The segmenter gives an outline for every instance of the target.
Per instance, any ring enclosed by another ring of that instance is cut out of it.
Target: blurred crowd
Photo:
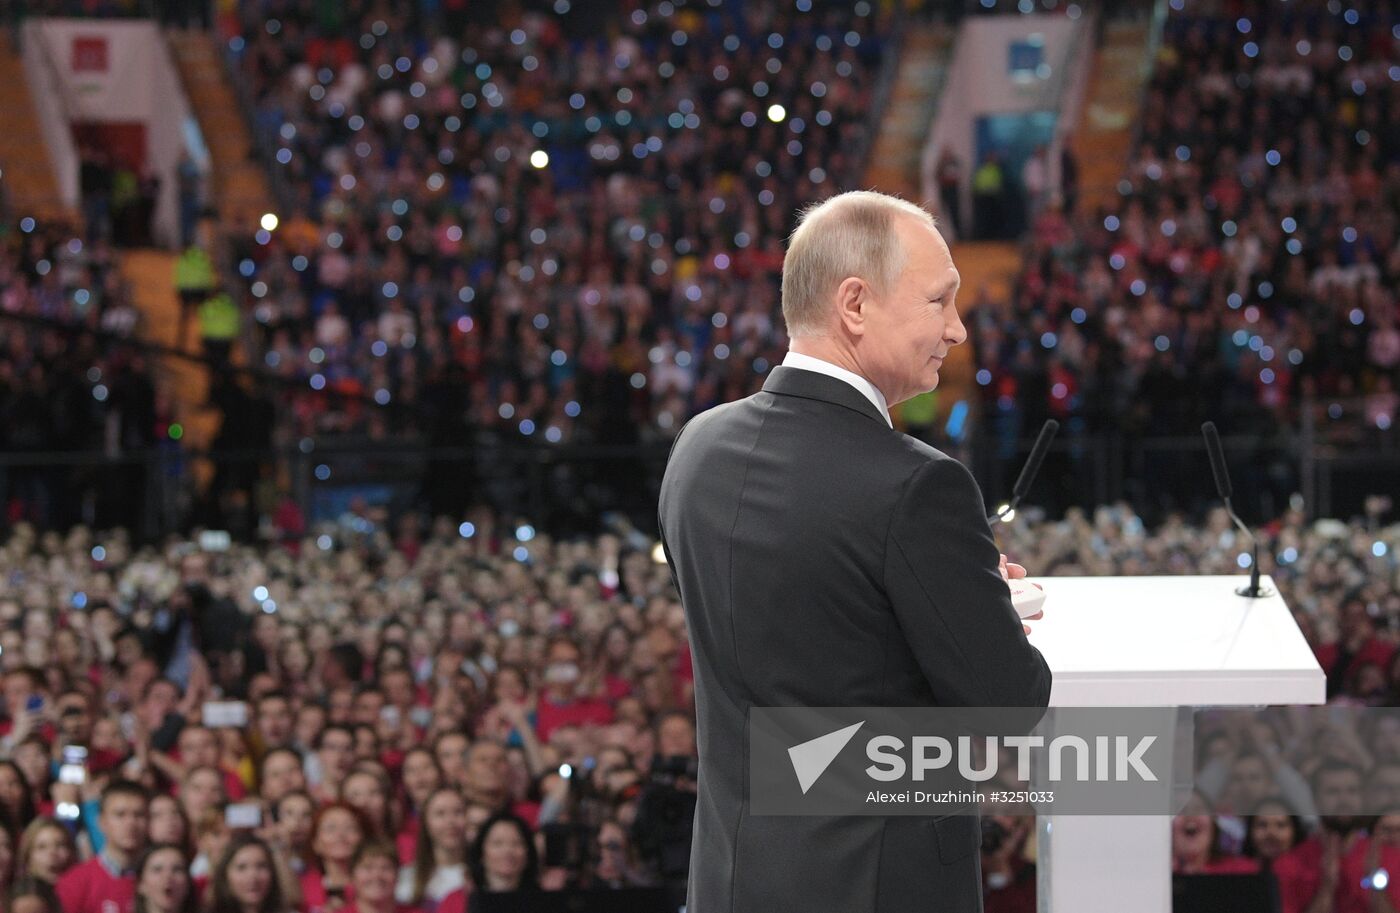
[[[668,437],[694,412],[752,392],[787,349],[778,303],[783,242],[801,206],[838,192],[857,167],[890,14],[875,3],[663,2],[610,10],[578,36],[567,29],[586,17],[526,13],[434,32],[414,7],[248,1],[239,5],[240,32],[231,39],[256,102],[258,127],[277,137],[276,165],[298,196],[296,208],[244,244],[236,257],[249,286],[248,317],[262,334],[267,366],[314,389],[338,389],[383,403],[413,403],[444,377],[468,391],[471,420],[552,443]],[[409,412],[376,429],[374,412],[309,407],[299,419],[308,430],[412,431]]]
[[[0,237],[0,493],[4,524],[21,520],[61,528],[99,515],[112,524],[133,516],[144,485],[141,472],[131,475],[129,466],[101,468],[65,465],[53,455],[61,451],[115,452],[153,448],[169,425],[172,408],[168,396],[158,392],[148,360],[139,348],[122,344],[135,338],[140,316],[119,273],[113,249],[101,237],[89,243],[73,232],[25,218],[5,227]],[[122,478],[122,485],[97,485],[105,471],[107,480]]]
[[[0,549],[0,652],[5,720],[0,723],[0,872],[15,902],[38,881],[56,885],[66,912],[91,909],[75,898],[166,891],[217,905],[221,891],[235,891],[248,908],[311,913],[365,905],[430,910],[467,902],[472,892],[627,889],[680,897],[688,866],[696,768],[692,671],[683,611],[652,539],[630,530],[569,542],[480,508],[462,519],[360,510],[279,541],[240,545],[212,533],[137,548],[125,531],[43,533],[21,524]],[[1308,522],[1292,512],[1261,530],[1261,568],[1274,577],[1326,672],[1333,701],[1361,705],[1400,703],[1400,528],[1370,520]],[[1037,575],[1237,573],[1244,544],[1221,511],[1198,528],[1177,519],[1150,531],[1122,504],[1051,521],[1018,516],[1001,527],[1005,551]],[[1028,820],[989,818],[983,850],[989,909],[1033,910],[1034,844]],[[1175,849],[1181,871],[1197,871],[1192,829],[1181,819]],[[181,887],[145,874],[159,852]],[[1223,743],[1203,755],[1233,765]],[[264,873],[242,882],[245,862]]]
[[[1096,211],[1068,209],[1048,192],[1033,202],[1026,263],[1007,301],[984,296],[971,301],[972,333],[987,416],[1033,427],[1051,417],[1092,432],[1122,429],[1130,434],[1192,432],[1206,416],[1245,434],[1298,420],[1301,398],[1315,394],[1330,408],[1320,421],[1348,425],[1357,444],[1390,430],[1400,407],[1400,297],[1400,19],[1394,4],[1252,1],[1215,4],[1173,3],[1140,117],[1140,141],[1121,184],[1121,204]]]
[[[0,874],[11,899],[55,891],[66,913],[158,902],[222,909],[229,890],[244,910],[463,909],[467,893],[632,888],[664,893],[684,886],[696,770],[691,673],[682,615],[665,567],[621,537],[559,543],[525,525],[504,529],[485,511],[462,522],[407,517],[397,525],[370,511],[278,547],[231,545],[208,537],[134,549],[125,533],[43,533],[21,524],[0,550],[0,653],[5,715],[0,731]]]

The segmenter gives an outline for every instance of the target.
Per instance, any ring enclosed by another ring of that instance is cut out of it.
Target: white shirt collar
[[[889,426],[894,428],[885,397],[877,387],[867,379],[847,369],[825,360],[793,351],[789,351],[783,361],[782,365],[821,373],[848,383],[874,404]]]

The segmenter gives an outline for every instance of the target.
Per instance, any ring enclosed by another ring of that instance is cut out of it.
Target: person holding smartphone
[[[45,695],[46,683],[41,670],[25,666],[6,672],[0,685],[3,689],[7,718],[0,722],[0,750],[7,754],[28,737],[37,733],[41,736],[46,744],[52,743],[56,731],[50,719]]]

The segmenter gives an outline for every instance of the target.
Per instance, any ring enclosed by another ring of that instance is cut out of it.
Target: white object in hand
[[[1025,619],[1035,615],[1040,612],[1046,599],[1046,594],[1039,586],[1028,582],[1022,578],[1008,580],[1012,602],[1020,618]]]

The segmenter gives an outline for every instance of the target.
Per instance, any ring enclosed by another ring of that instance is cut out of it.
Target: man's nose
[[[945,335],[950,341],[950,346],[958,345],[964,342],[967,338],[968,334],[965,326],[958,315],[954,311],[953,318],[947,325],[945,331]]]

